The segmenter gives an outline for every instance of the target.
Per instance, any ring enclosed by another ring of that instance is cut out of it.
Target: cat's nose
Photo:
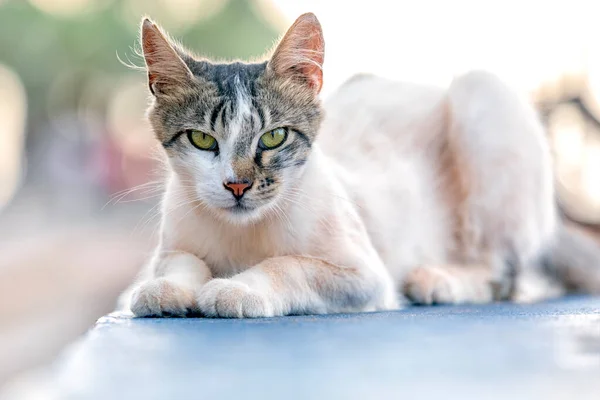
[[[224,185],[227,190],[231,191],[235,198],[239,200],[244,194],[248,190],[252,187],[253,182],[246,180],[241,181],[230,181],[224,182]]]

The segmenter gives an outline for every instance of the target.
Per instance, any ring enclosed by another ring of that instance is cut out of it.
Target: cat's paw
[[[428,305],[433,304],[456,304],[462,302],[461,287],[460,282],[447,271],[442,268],[434,267],[418,267],[407,274],[404,279],[402,289],[404,295],[407,299],[416,304]]]
[[[275,315],[273,306],[267,297],[258,291],[253,289],[245,283],[228,279],[213,279],[203,286],[198,295],[197,302],[200,310],[202,314],[208,317],[243,318],[271,317]]]
[[[190,313],[198,310],[194,292],[192,289],[178,285],[165,279],[160,278],[145,282],[132,292],[131,306],[131,310],[135,316],[140,317],[163,316],[185,316]]]

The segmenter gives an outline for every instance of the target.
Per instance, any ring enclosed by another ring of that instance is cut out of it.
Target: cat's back
[[[361,74],[353,77],[345,83],[324,102],[326,112],[320,135],[319,140],[326,153],[342,162],[346,161],[355,162],[363,157],[395,155],[413,151],[427,141],[427,135],[434,135],[443,122],[443,112],[444,90],[440,88],[410,83],[393,81],[372,75]]]

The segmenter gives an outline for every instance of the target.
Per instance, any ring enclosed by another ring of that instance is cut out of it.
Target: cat
[[[131,309],[135,316],[198,316],[234,318],[390,310],[407,303],[424,304],[487,303],[498,300],[532,301],[564,293],[566,289],[600,292],[600,248],[589,239],[565,227],[556,209],[550,150],[543,129],[532,107],[493,75],[478,70],[458,77],[445,89],[390,81],[370,75],[358,75],[348,81],[322,105],[318,97],[323,81],[324,41],[319,20],[311,13],[300,16],[284,35],[268,61],[248,64],[239,62],[218,64],[196,58],[173,41],[151,20],[142,20],[141,41],[153,102],[147,114],[153,129],[166,154],[170,171],[163,203],[160,243],[151,262],[152,276],[132,292]]]

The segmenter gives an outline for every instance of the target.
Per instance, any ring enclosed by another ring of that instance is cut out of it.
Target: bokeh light
[[[142,16],[148,16],[159,21],[162,25],[168,29],[171,34],[181,34],[187,30],[191,25],[197,24],[210,19],[216,14],[222,11],[230,0],[158,0],[151,2],[144,0],[125,0],[122,5],[124,18],[131,27],[136,30]]]
[[[15,72],[0,63],[0,210],[10,200],[17,190],[23,170],[23,151],[25,135],[25,126],[27,107],[25,90],[21,81]]]
[[[70,17],[85,13],[87,14],[98,10],[101,6],[105,6],[113,0],[28,0],[37,8],[49,14],[63,17],[67,16]]]
[[[177,21],[178,25],[187,27],[191,24],[200,22],[200,21],[209,19],[221,10],[226,4],[227,0],[160,0],[161,5],[166,12],[169,19]],[[162,17],[163,13],[160,14]]]

